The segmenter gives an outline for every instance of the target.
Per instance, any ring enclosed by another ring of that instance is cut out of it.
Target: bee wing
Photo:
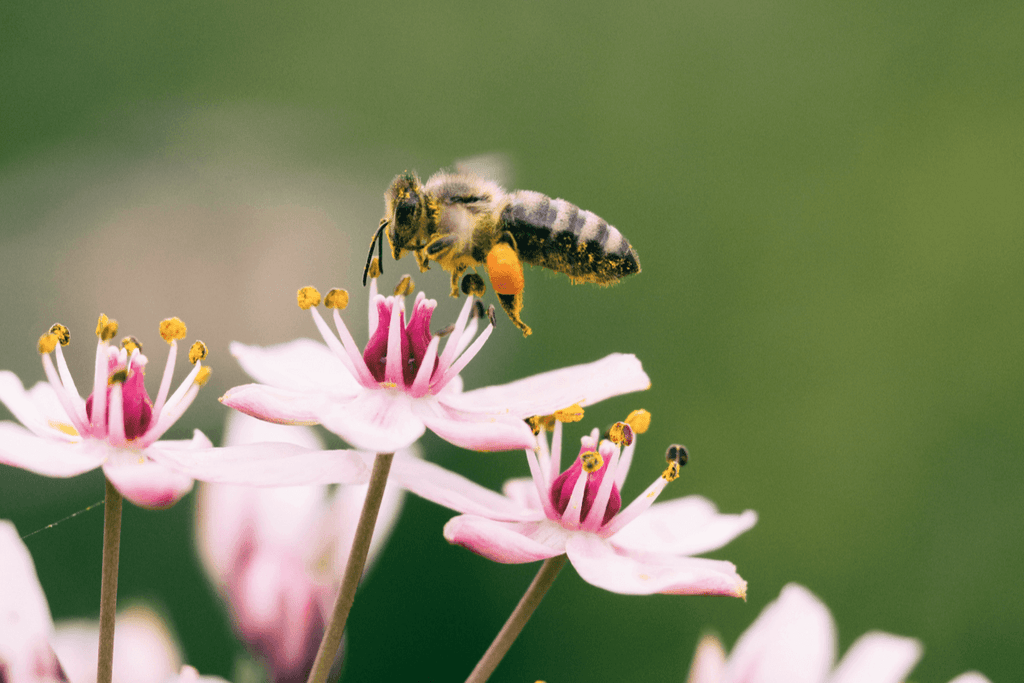
[[[513,171],[512,164],[507,155],[499,152],[493,152],[456,160],[453,165],[456,173],[474,175],[480,178],[491,180],[506,188],[513,187]]]

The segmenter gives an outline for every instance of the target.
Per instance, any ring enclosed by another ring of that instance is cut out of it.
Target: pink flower
[[[366,491],[366,485],[342,486],[331,492],[327,486],[261,488],[205,484],[199,491],[195,530],[202,563],[229,606],[237,632],[257,658],[266,663],[274,683],[305,682],[313,663],[336,595]],[[270,441],[294,443],[315,450],[322,448],[314,432],[307,427],[274,425],[232,411],[228,421],[225,443],[233,446]],[[370,561],[386,540],[401,506],[402,490],[396,486],[386,488],[370,553]]]
[[[221,400],[227,405],[264,420],[286,424],[322,424],[357,448],[387,453],[411,445],[428,429],[455,445],[475,450],[503,450],[535,447],[535,437],[522,419],[537,414],[547,414],[574,404],[587,405],[618,394],[647,389],[651,383],[634,355],[614,354],[595,362],[546,373],[508,384],[463,392],[459,372],[478,354],[494,328],[493,312],[488,312],[488,326],[476,337],[483,307],[469,296],[440,353],[441,333],[430,333],[431,316],[437,302],[419,293],[406,324],[405,297],[400,293],[390,297],[379,296],[375,279],[370,286],[369,342],[360,351],[339,314],[349,298],[342,290],[331,290],[323,301],[332,310],[337,337],[317,310],[321,295],[311,286],[298,291],[300,307],[308,308],[327,346],[305,339],[266,348],[232,344],[231,350],[245,370],[260,383],[231,388]],[[399,292],[412,289],[403,279]]]
[[[854,642],[838,664],[834,666],[836,643],[835,626],[827,607],[808,590],[796,584],[788,584],[777,600],[767,606],[737,642],[728,659],[717,637],[707,635],[698,646],[687,683],[898,683],[904,680],[921,656],[922,646],[917,640],[879,632],[869,632]],[[990,683],[984,676],[972,671],[958,677],[950,683]]]
[[[669,449],[669,468],[633,502],[623,509],[619,492],[625,480],[636,447],[632,427],[619,422],[613,430],[619,443],[598,439],[598,430],[582,438],[579,454],[570,467],[559,475],[562,424],[556,421],[550,453],[542,430],[539,453],[526,451],[533,479],[508,480],[502,496],[424,461],[409,461],[396,465],[402,484],[416,494],[465,514],[451,519],[443,529],[446,540],[501,563],[526,563],[566,554],[583,579],[609,591],[626,594],[718,594],[745,597],[746,584],[730,562],[690,557],[722,546],[755,524],[756,514],[749,510],[739,515],[721,515],[712,503],[697,495],[652,505],[665,486],[678,475],[678,467],[685,461],[685,448],[674,446]]]
[[[271,485],[317,481],[355,481],[366,477],[366,468],[360,455],[343,451],[315,453],[289,445],[276,449],[267,444],[241,449],[214,449],[209,440],[197,430],[190,441],[159,441],[160,437],[177,421],[194,399],[211,372],[202,362],[207,350],[201,341],[193,344],[188,356],[195,366],[176,391],[170,393],[178,340],[185,338],[185,325],[175,317],[161,322],[160,332],[171,348],[155,401],[151,401],[143,382],[148,361],[138,340],[126,336],[119,347],[109,344],[117,331],[117,323],[101,315],[97,329],[98,340],[91,395],[82,400],[62,353],[62,346],[70,342],[70,331],[57,323],[38,341],[47,382],[40,382],[27,392],[15,374],[0,370],[0,399],[21,423],[0,422],[0,462],[54,478],[74,476],[102,466],[105,476],[127,498],[141,507],[167,508],[192,489],[194,478]]]

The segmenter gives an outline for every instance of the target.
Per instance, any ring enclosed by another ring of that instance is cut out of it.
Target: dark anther
[[[495,309],[492,304],[488,309],[487,313],[490,325],[494,327],[496,323],[495,314]]]
[[[443,338],[451,334],[454,329],[454,324],[451,324],[441,329],[436,333],[436,337]]]
[[[669,446],[666,452],[666,460],[670,463],[676,462],[681,466],[687,464],[688,460],[688,452],[685,446],[676,444]]]
[[[485,295],[486,288],[482,278],[478,273],[469,273],[462,279],[461,288],[463,294],[476,296],[479,297]]]

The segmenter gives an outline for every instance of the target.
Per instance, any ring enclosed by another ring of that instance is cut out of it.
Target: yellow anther
[[[671,462],[661,475],[662,478],[669,482],[673,481],[679,476],[680,468],[679,464],[675,462]]]
[[[111,386],[116,383],[124,383],[127,379],[127,369],[121,369],[116,371],[109,377],[108,382],[108,386]]]
[[[194,383],[200,387],[205,385],[208,381],[212,373],[211,367],[207,366],[203,366],[199,371],[194,379]]]
[[[205,344],[201,341],[197,340],[189,349],[188,357],[190,362],[194,364],[201,360],[204,360],[208,354],[208,350]]]
[[[49,332],[40,337],[38,343],[38,349],[39,353],[44,355],[53,352],[59,342],[59,338],[57,334]]]
[[[576,422],[581,421],[584,415],[584,411],[582,407],[578,402],[569,407],[555,412],[553,417],[562,423]]]
[[[98,319],[96,334],[99,339],[103,341],[108,341],[117,335],[118,325],[116,320],[109,319],[106,315],[101,313]]]
[[[609,434],[608,438],[615,444],[620,444],[631,445],[633,441],[633,430],[629,424],[625,422],[616,422],[609,430]]]
[[[409,296],[414,290],[414,281],[410,275],[406,274],[401,279],[394,291],[394,296]]]
[[[78,431],[70,424],[63,422],[52,420],[48,421],[49,426],[69,436],[79,436]]]
[[[57,335],[59,341],[62,346],[67,346],[70,341],[70,332],[68,328],[62,324],[56,322],[49,330],[50,333]]]
[[[297,293],[297,298],[298,306],[303,310],[307,310],[320,304],[321,298],[320,292],[314,287],[310,286],[306,286],[299,289]]]
[[[660,475],[667,481],[671,482],[679,476],[680,468],[688,462],[688,452],[685,446],[674,444],[669,446],[666,452],[666,459],[669,464],[665,471]]]
[[[532,416],[526,420],[535,435],[539,433],[542,427],[549,432],[553,430],[555,422],[555,415],[547,415],[545,416]]]
[[[651,414],[646,410],[642,409],[638,409],[631,412],[627,417],[625,421],[632,429],[634,433],[639,434],[645,433],[649,428],[651,420]]]
[[[379,382],[379,386],[384,389],[393,389],[397,388],[397,383],[387,381]]]
[[[325,307],[332,309],[344,310],[349,305],[349,294],[345,289],[337,288],[333,288],[324,296],[324,303]]]
[[[120,344],[121,348],[126,349],[129,355],[137,349],[141,354],[142,348],[142,344],[133,336],[128,336],[123,338]]]
[[[604,463],[603,457],[596,451],[585,451],[579,455],[581,461],[583,470],[589,474],[598,471],[603,467]]]
[[[371,262],[368,268],[367,275],[370,279],[376,279],[382,274],[382,270],[378,259],[375,256],[371,261]]]
[[[468,273],[463,279],[461,285],[461,289],[464,294],[471,295],[478,297],[482,297],[486,292],[486,287],[481,276],[475,273]]]
[[[185,324],[177,317],[173,317],[161,321],[159,328],[160,335],[169,344],[174,340],[181,340],[185,338],[187,334],[187,329]]]

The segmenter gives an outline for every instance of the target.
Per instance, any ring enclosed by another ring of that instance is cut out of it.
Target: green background
[[[927,650],[912,679],[940,683],[974,667],[996,681],[1017,680],[1024,664],[1022,461],[1024,228],[1024,6],[1016,2],[726,2],[709,3],[381,3],[372,9],[349,3],[6,3],[0,13],[1,364],[30,384],[42,377],[34,342],[55,319],[72,328],[70,361],[77,378],[89,376],[95,315],[105,311],[143,341],[157,368],[165,362],[155,325],[177,314],[212,348],[213,380],[171,435],[185,437],[197,426],[217,441],[226,411],[215,398],[245,379],[226,349],[230,340],[267,344],[315,333],[293,299],[298,285],[350,288],[357,340],[365,334],[360,267],[391,176],[410,168],[424,176],[461,158],[496,151],[509,159],[514,186],[566,198],[617,225],[639,252],[644,273],[611,289],[571,286],[565,277],[529,270],[523,316],[536,332],[525,341],[505,319],[464,376],[470,388],[623,351],[638,354],[654,384],[646,394],[615,399],[588,411],[587,425],[605,424],[642,405],[654,414],[623,497],[629,500],[660,472],[667,443],[687,443],[692,461],[666,496],[702,493],[728,512],[757,509],[759,525],[713,556],[733,560],[749,583],[749,599],[617,596],[590,586],[567,568],[494,677],[494,681],[683,681],[700,633],[714,629],[729,645],[788,581],[802,582],[830,605],[843,648],[870,628],[915,636]],[[526,587],[537,566],[500,566],[445,543],[440,531],[450,512],[410,499],[395,533],[360,594],[350,621],[345,680],[459,680],[468,673]],[[243,651],[191,551],[192,495],[167,512],[125,507],[120,599],[155,601],[172,621],[190,664],[229,677]],[[27,539],[56,618],[97,613],[102,515],[98,508]],[[0,512],[26,534],[103,498],[100,474],[52,481],[6,467],[0,469]],[[423,442],[430,458],[492,487],[527,471],[522,456],[460,453],[429,435]],[[416,282],[441,300],[447,277],[434,271]],[[442,300],[434,325],[445,325],[458,304]],[[387,261],[385,280],[415,268]]]

